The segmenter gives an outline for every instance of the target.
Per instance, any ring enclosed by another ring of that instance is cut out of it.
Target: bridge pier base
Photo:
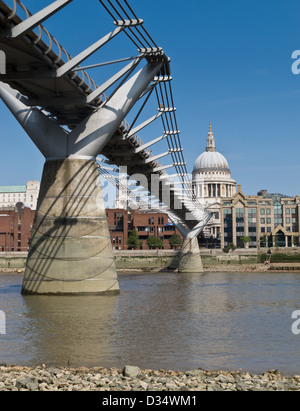
[[[184,241],[182,247],[180,258],[179,269],[177,270],[181,273],[202,273],[204,272],[199,248],[198,241],[197,237],[189,238],[191,237],[187,236]]]
[[[22,294],[88,294],[119,293],[119,286],[108,227],[106,214],[97,164],[95,160],[66,159],[62,160],[46,161],[44,168],[39,199],[33,227],[30,247],[23,281]]]

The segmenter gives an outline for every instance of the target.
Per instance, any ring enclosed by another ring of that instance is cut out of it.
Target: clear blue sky
[[[129,0],[139,18],[144,18],[145,26],[155,40],[171,58],[172,84],[185,159],[190,173],[197,156],[204,151],[210,121],[212,122],[217,148],[227,158],[232,174],[246,194],[255,194],[261,189],[291,195],[300,194],[300,75],[294,75],[291,70],[293,50],[300,49],[300,29],[299,25],[300,3],[296,0],[186,0],[166,0],[162,2],[153,0]],[[75,0],[70,5],[43,24],[73,56],[113,29],[112,20],[97,0]],[[0,102],[0,132],[1,140],[0,163],[0,185],[23,184],[30,179],[41,179],[43,158],[22,130],[5,106]],[[122,38],[95,54],[86,64],[135,55],[136,51],[124,34]],[[24,0],[24,4],[33,12],[51,3],[51,0]],[[103,69],[96,69],[91,74],[98,84],[104,82],[109,73]],[[145,139],[158,137],[161,133],[150,129],[140,136]],[[157,107],[151,106],[153,115]],[[165,149],[157,146],[156,150],[161,151]]]

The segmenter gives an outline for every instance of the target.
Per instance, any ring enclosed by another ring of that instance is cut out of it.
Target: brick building
[[[112,245],[114,250],[127,250],[127,239],[133,229],[137,232],[142,245],[140,249],[149,249],[147,242],[149,236],[159,237],[163,240],[164,249],[170,249],[169,239],[174,233],[180,234],[173,224],[169,220],[167,215],[163,213],[150,212],[138,210],[133,210],[129,211],[122,209],[106,209],[108,224]],[[4,207],[0,208],[0,252],[19,251],[28,251],[35,211],[27,207],[22,203],[17,203],[15,207]]]
[[[29,244],[35,211],[27,207],[25,207],[23,203],[17,203],[15,207],[4,207],[0,209],[0,251],[4,252],[17,251],[28,251]]]
[[[170,237],[174,234],[180,234],[166,214],[157,212],[153,212],[138,210],[133,210],[129,211],[122,209],[107,209],[108,224],[112,242],[113,249],[118,250],[127,250],[127,240],[131,231],[135,230],[137,233],[142,243],[141,249],[148,249],[147,240],[149,236],[159,237],[163,242],[164,249],[171,249],[169,242]]]

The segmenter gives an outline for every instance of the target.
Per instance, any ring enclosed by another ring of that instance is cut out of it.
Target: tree
[[[229,251],[234,251],[237,247],[232,243],[228,244],[225,248],[224,246],[223,250],[225,253],[229,253]]]
[[[177,248],[177,247],[181,245],[181,238],[179,234],[174,234],[170,237],[169,242],[170,245],[173,249],[173,246],[176,250]]]
[[[300,244],[300,237],[298,236],[294,236],[293,239],[293,244],[298,247]]]
[[[163,247],[163,239],[162,241],[159,237],[149,236],[147,240],[147,244],[150,249],[161,248]]]
[[[247,247],[248,243],[251,242],[251,238],[248,236],[243,236],[245,237],[241,237],[240,239],[244,244],[247,249]]]
[[[132,248],[135,249],[140,247],[141,246],[141,242],[137,233],[134,229],[130,234],[127,240],[127,244],[128,248]]]

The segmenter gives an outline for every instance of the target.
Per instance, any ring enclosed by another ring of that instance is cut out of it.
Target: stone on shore
[[[136,378],[138,377],[141,371],[139,367],[133,366],[125,366],[123,370],[123,375],[127,377]]]

